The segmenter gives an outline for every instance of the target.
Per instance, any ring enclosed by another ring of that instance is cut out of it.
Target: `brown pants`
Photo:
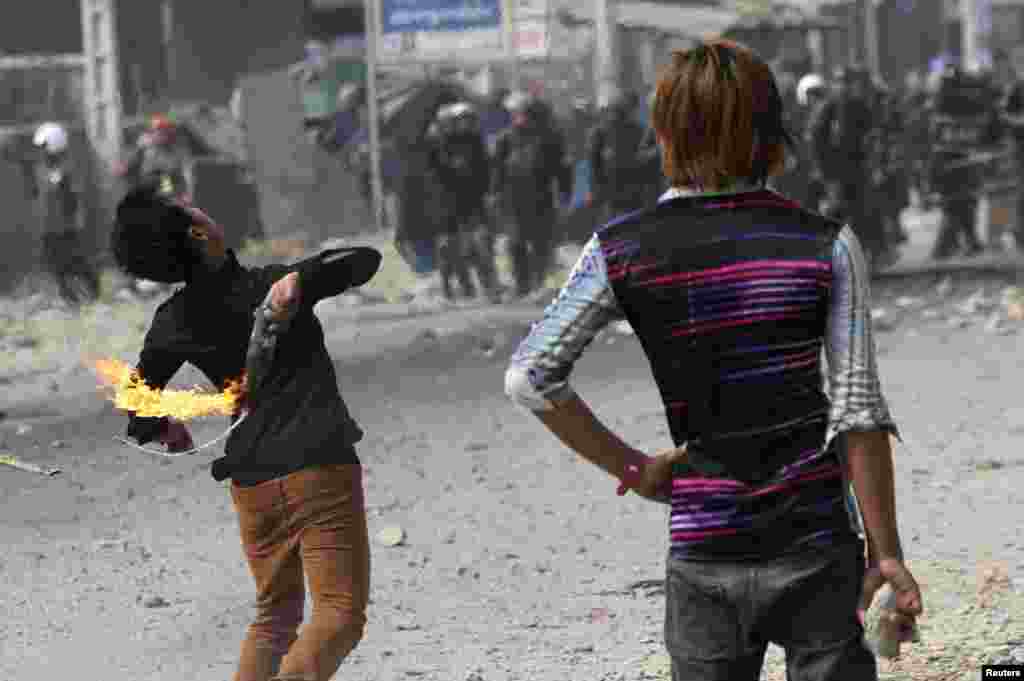
[[[232,497],[238,513],[243,547],[257,586],[257,614],[242,645],[241,658],[235,681],[328,681],[361,639],[366,621],[365,611],[368,604],[370,561],[361,465],[339,465],[313,467],[253,486],[232,485]],[[304,612],[306,578],[313,602],[312,619],[298,632]]]

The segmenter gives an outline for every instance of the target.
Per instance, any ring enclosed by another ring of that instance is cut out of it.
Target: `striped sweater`
[[[778,194],[760,189],[728,195],[667,195],[657,208],[622,218],[598,232],[586,247],[563,290],[513,356],[506,378],[507,393],[522,405],[535,410],[549,409],[572,394],[568,379],[575,362],[597,332],[612,321],[628,319],[650,361],[674,443],[688,445],[691,462],[674,474],[671,519],[672,554],[686,559],[757,559],[852,539],[835,436],[847,429],[895,429],[878,383],[868,304],[867,274],[854,233],[806,211]],[[825,349],[827,374],[820,358]]]

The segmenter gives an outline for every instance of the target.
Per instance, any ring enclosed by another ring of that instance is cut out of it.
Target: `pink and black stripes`
[[[679,557],[732,557],[784,552],[807,542],[829,542],[849,531],[838,461],[834,451],[824,449],[829,403],[822,390],[822,356],[827,308],[833,283],[832,254],[839,226],[771,192],[761,191],[728,197],[697,196],[666,200],[655,209],[615,223],[599,233],[609,285],[646,351],[665,404],[670,430],[677,444],[687,443],[693,453],[689,469],[681,470],[674,482],[671,519],[672,552]]]

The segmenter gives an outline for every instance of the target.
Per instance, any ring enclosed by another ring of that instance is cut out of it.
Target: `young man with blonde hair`
[[[872,338],[867,268],[854,231],[765,188],[767,178],[783,170],[788,140],[779,93],[769,67],[748,49],[720,40],[676,53],[658,81],[652,116],[671,188],[654,207],[618,219],[595,233],[563,289],[515,353],[506,375],[506,393],[537,416],[564,444],[644,496],[671,505],[665,634],[674,681],[758,681],[769,642],[785,647],[789,679],[804,681],[869,681],[878,677],[874,657],[865,645],[860,612],[884,581],[895,589],[899,624],[910,626],[921,609],[921,591],[904,564],[896,522],[890,435],[897,431],[880,388]],[[651,458],[631,447],[600,422],[568,383],[575,362],[601,329],[622,318],[630,323],[650,362],[675,448]],[[867,535],[867,555],[846,507],[847,481],[853,479]]]

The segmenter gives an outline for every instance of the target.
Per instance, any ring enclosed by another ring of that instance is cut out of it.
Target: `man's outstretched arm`
[[[313,306],[322,299],[338,295],[351,288],[365,285],[378,272],[382,259],[382,254],[374,248],[366,247],[351,247],[323,251],[317,255],[291,266],[289,270],[297,273],[303,301]]]

